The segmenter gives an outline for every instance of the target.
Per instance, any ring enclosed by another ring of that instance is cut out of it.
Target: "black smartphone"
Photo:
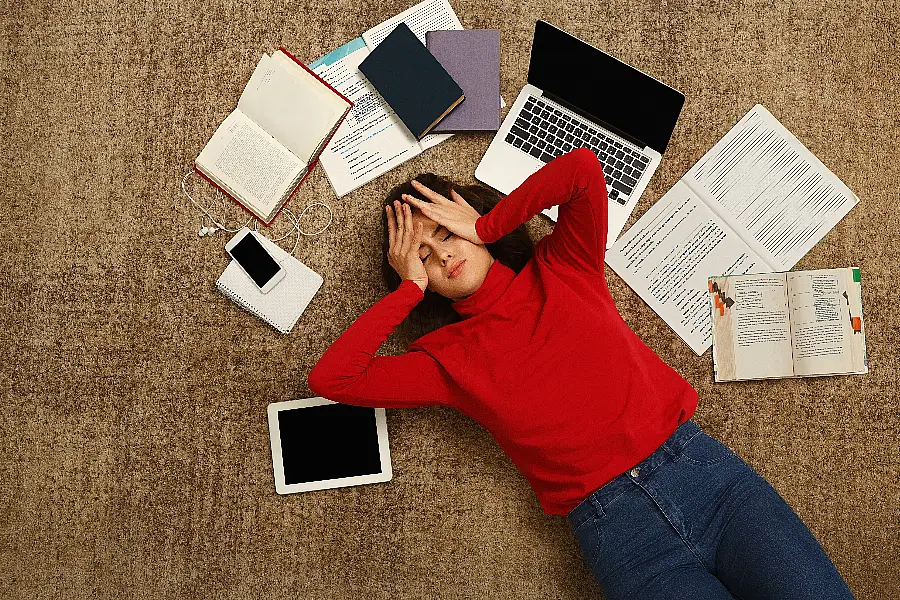
[[[229,241],[225,248],[238,264],[257,285],[262,293],[267,293],[285,276],[285,270],[265,248],[257,238],[255,233],[248,228],[244,228]]]

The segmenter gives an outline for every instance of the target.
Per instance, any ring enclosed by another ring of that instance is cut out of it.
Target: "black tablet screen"
[[[278,411],[278,419],[285,481],[287,485],[382,473],[378,443],[375,409],[341,404],[328,404],[319,406]]]

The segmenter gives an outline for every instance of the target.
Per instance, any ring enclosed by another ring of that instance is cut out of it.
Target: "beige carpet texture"
[[[394,477],[390,482],[281,496],[275,492],[266,410],[271,402],[311,397],[306,375],[325,350],[360,314],[389,292],[381,276],[381,206],[391,187],[428,170],[468,185],[493,136],[458,134],[339,199],[319,164],[287,206],[297,213],[316,200],[333,209],[333,221],[323,233],[300,238],[294,255],[325,281],[289,336],[242,311],[216,290],[215,282],[228,263],[225,233],[200,238],[201,214],[181,193],[181,178],[237,101],[261,55],[282,46],[309,63],[416,3],[408,1],[95,0],[88,2],[6,0],[0,14],[0,599],[418,599],[422,598],[565,599],[602,598],[564,517],[544,514],[527,482],[483,427],[450,407],[386,410]],[[685,93],[686,101],[663,161],[638,204],[626,230],[758,102],[764,106],[862,200],[795,266],[796,270],[856,266],[861,269],[870,374],[715,384],[710,351],[699,357],[609,268],[606,275],[619,310],[640,338],[697,389],[701,398],[694,419],[768,479],[815,534],[859,600],[900,599],[900,281],[900,164],[897,160],[900,125],[900,5],[894,0],[582,1],[450,0],[464,28],[501,30],[501,94],[510,106],[526,81],[535,20],[546,20]],[[236,228],[247,215],[194,175],[187,189]],[[399,328],[379,350],[379,355],[400,355],[415,338]],[[328,223],[328,209],[316,204],[301,219],[306,232]],[[552,221],[539,214],[526,224],[535,243],[554,229]],[[266,232],[278,238],[291,231],[284,214]],[[604,87],[601,75],[587,72],[585,85]],[[279,242],[290,252],[294,237]]]

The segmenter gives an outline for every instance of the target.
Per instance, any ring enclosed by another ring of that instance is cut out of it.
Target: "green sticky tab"
[[[853,273],[853,278],[854,282],[860,283],[861,282],[860,269],[858,268],[854,268],[852,269]]]

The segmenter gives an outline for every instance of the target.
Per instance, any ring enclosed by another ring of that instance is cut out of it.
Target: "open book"
[[[237,108],[223,121],[195,161],[194,169],[267,225],[271,223],[311,169],[321,152],[352,107],[352,103],[283,49],[262,56],[239,100]]]
[[[765,273],[790,270],[860,200],[761,105],[756,105],[610,248],[605,261],[700,356],[712,345],[712,328],[707,297],[708,277],[730,274]]]
[[[860,273],[858,267],[755,275],[743,275],[709,278],[709,291],[713,328],[713,356],[716,381],[831,375],[868,372],[862,311]]]
[[[464,29],[448,0],[425,0],[366,31],[360,36],[308,65],[313,71],[354,102],[354,109],[323,153],[320,161],[337,196],[343,196],[417,155],[449,138],[455,134],[427,134],[420,141],[410,132],[373,86],[358,69],[359,64],[403,21],[425,46],[425,34],[429,31]],[[500,108],[504,107],[506,102],[500,97]]]

